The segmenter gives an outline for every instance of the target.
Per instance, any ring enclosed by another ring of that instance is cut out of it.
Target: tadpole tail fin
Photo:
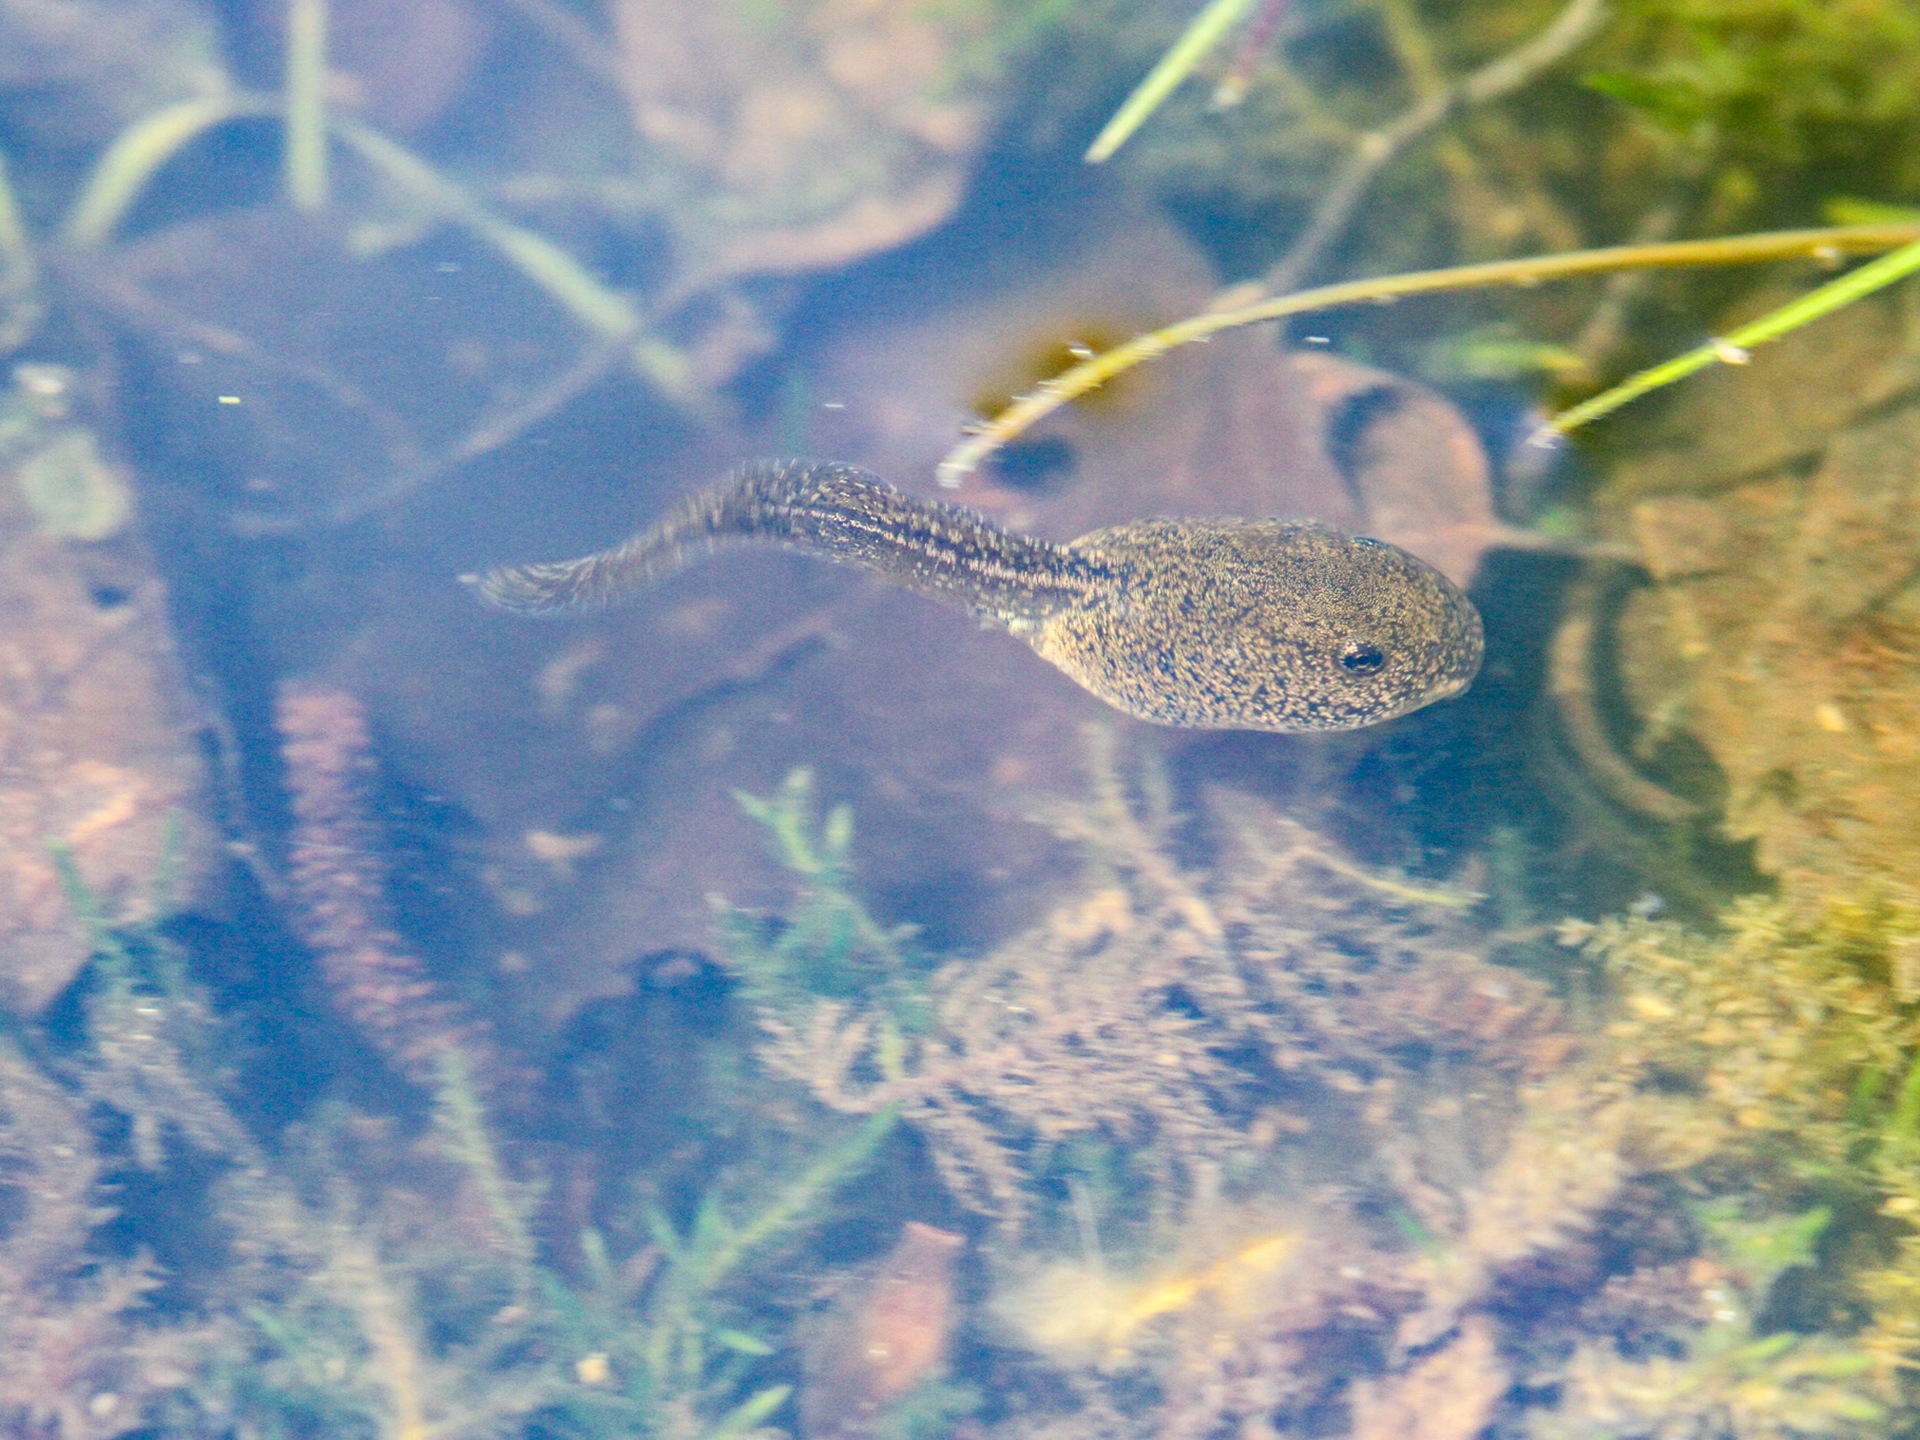
[[[628,598],[655,580],[682,567],[689,558],[678,526],[660,525],[648,529],[611,548],[570,560],[501,567],[482,574],[461,576],[490,605],[520,614],[541,614],[581,608],[600,608]]]
[[[820,476],[852,473],[882,483],[848,467],[818,462],[760,462],[740,466],[719,486],[683,497],[656,523],[609,548],[574,559],[500,567],[480,575],[462,576],[491,605],[520,614],[542,614],[582,608],[599,608],[618,603],[728,540],[781,539],[785,537],[772,503],[802,492]]]

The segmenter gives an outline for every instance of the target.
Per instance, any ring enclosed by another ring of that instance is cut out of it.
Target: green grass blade
[[[311,213],[325,208],[329,193],[325,90],[328,16],[326,0],[293,0],[289,7],[286,64],[286,98],[287,116],[284,173],[288,197],[294,208]]]
[[[333,134],[415,201],[472,231],[590,331],[612,340],[638,337],[642,320],[632,299],[600,282],[567,252],[553,242],[497,216],[475,196],[404,147],[370,127],[336,114],[328,122]]]
[[[134,122],[110,144],[93,168],[62,232],[67,243],[79,249],[103,245],[157,172],[182,149],[207,130],[237,118],[278,113],[278,104],[269,98],[239,93],[190,99],[169,105]]]
[[[498,216],[471,193],[402,146],[372,128],[335,113],[328,117],[329,132],[413,199],[472,232],[585,327],[604,340],[627,346],[635,370],[666,398],[697,415],[706,413],[708,400],[699,387],[686,355],[660,336],[644,332],[642,313],[631,297],[601,282],[567,251],[547,238]]]
[[[1914,243],[1877,259],[1721,337],[1631,377],[1608,390],[1559,414],[1542,427],[1541,435],[1564,434],[1620,409],[1631,401],[1717,363],[1744,364],[1751,350],[1838,310],[1920,270],[1920,243]]]
[[[792,1391],[792,1386],[781,1384],[762,1390],[737,1406],[725,1416],[707,1433],[706,1440],[727,1440],[751,1432],[785,1403]]]
[[[1253,6],[1256,0],[1211,0],[1105,125],[1084,156],[1086,163],[1103,163],[1133,134]]]

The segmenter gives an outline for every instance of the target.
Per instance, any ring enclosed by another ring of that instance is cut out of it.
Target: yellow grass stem
[[[1198,314],[1131,340],[1082,362],[1043,384],[973,431],[941,461],[937,473],[940,484],[953,489],[987,457],[1058,408],[1086,394],[1134,366],[1179,348],[1246,325],[1353,305],[1389,303],[1410,296],[1509,286],[1524,286],[1630,270],[1748,264],[1794,258],[1836,259],[1845,254],[1883,251],[1920,242],[1920,223],[1792,230],[1713,239],[1618,246],[1349,281]]]

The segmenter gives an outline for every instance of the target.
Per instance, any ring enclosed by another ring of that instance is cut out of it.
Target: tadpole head
[[[1140,718],[1187,727],[1279,731],[1335,731],[1377,724],[1465,690],[1479,669],[1484,643],[1479,613],[1463,593],[1432,566],[1391,545],[1313,522],[1162,519],[1116,527],[1075,541],[1075,548],[1098,554],[1121,579],[1109,596],[1054,618],[1035,639],[1036,648],[1098,696]]]

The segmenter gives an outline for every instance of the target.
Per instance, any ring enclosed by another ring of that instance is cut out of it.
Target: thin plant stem
[[[1097,164],[1109,159],[1252,8],[1257,0],[1211,0],[1125,101],[1096,137],[1084,156],[1086,163]]]
[[[1348,281],[1193,316],[1131,340],[1080,363],[1022,397],[955,446],[937,468],[940,484],[954,489],[987,457],[1045,416],[1143,362],[1242,326],[1353,305],[1390,303],[1404,297],[1508,286],[1523,286],[1630,270],[1751,264],[1799,257],[1830,261],[1844,254],[1890,250],[1920,241],[1920,223],[1807,229],[1711,239],[1619,246]]]
[[[74,249],[92,249],[105,244],[155,174],[185,146],[212,128],[238,118],[278,114],[280,106],[272,97],[236,93],[185,100],[162,108],[133,123],[116,138],[96,162],[64,226],[61,238]]]
[[[41,273],[33,242],[7,173],[4,154],[0,154],[0,354],[10,353],[24,344],[37,328],[46,310],[40,287]]]
[[[732,1233],[694,1258],[693,1288],[706,1293],[716,1287],[736,1269],[746,1256],[775,1237],[793,1228],[831,1192],[865,1165],[898,1121],[898,1110],[890,1105],[871,1116],[789,1184],[741,1229]]]
[[[602,284],[559,245],[494,214],[479,199],[392,139],[351,119],[336,115],[329,121],[332,132],[389,180],[446,217],[459,222],[491,246],[587,328],[606,337],[638,337],[643,322],[632,299]]]
[[[1871,262],[1743,326],[1672,359],[1634,375],[1606,391],[1559,414],[1539,428],[1533,439],[1543,441],[1562,435],[1609,414],[1641,396],[1716,364],[1745,364],[1754,349],[1920,271],[1920,241]]]
[[[485,1208],[512,1269],[516,1290],[522,1303],[528,1302],[536,1286],[535,1246],[522,1209],[493,1140],[467,1055],[456,1045],[450,1045],[436,1055],[438,1072],[435,1099],[436,1117],[443,1130],[446,1155],[466,1170]]]
[[[1390,45],[1416,97],[1423,101],[1446,92],[1450,84],[1411,0],[1374,0]],[[1457,131],[1438,136],[1434,148],[1435,156],[1454,193],[1453,212],[1467,217],[1498,213],[1510,207],[1495,192],[1478,157]]]
[[[286,63],[286,136],[284,152],[285,182],[290,203],[298,210],[315,213],[326,208],[329,191],[325,89],[328,19],[327,0],[289,0]]]
[[[4,154],[0,154],[0,269],[5,269],[4,284],[8,290],[27,291],[37,283],[38,267],[31,238],[8,175],[8,169]]]
[[[1571,0],[1551,24],[1532,39],[1474,71],[1461,82],[1426,95],[1385,126],[1360,136],[1345,167],[1322,197],[1298,238],[1263,280],[1268,293],[1284,292],[1296,286],[1345,228],[1378,174],[1393,158],[1463,108],[1487,104],[1522,88],[1599,33],[1611,16],[1609,0]]]
[[[329,131],[416,200],[474,232],[590,330],[604,336],[638,338],[643,326],[632,299],[602,284],[561,247],[494,214],[473,195],[401,145],[370,128],[338,113],[325,117]],[[134,123],[113,142],[95,166],[63,230],[66,243],[83,250],[104,244],[159,168],[201,133],[235,118],[278,114],[282,108],[272,97],[238,94],[185,101],[164,108]]]
[[[503,7],[512,11],[568,53],[581,68],[599,78],[621,94],[627,93],[628,80],[617,48],[569,9],[555,0],[501,0]]]
[[[1217,111],[1231,108],[1241,103],[1251,84],[1254,72],[1270,49],[1289,0],[1260,0],[1260,8],[1244,29],[1235,54],[1226,72],[1217,83],[1209,107]]]

